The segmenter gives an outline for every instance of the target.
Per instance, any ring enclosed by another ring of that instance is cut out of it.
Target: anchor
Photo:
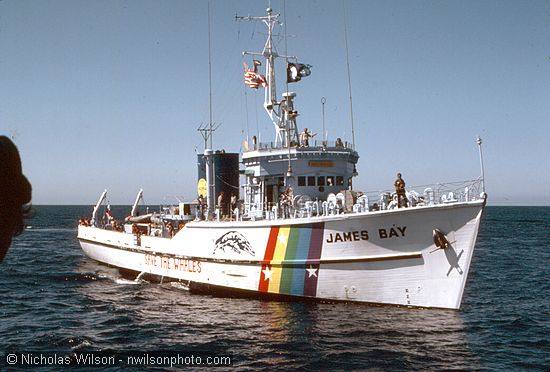
[[[446,275],[447,277],[455,267],[457,272],[462,275],[463,271],[459,265],[459,261],[461,257],[465,250],[463,250],[457,255],[451,244],[456,242],[449,242],[445,234],[437,228],[433,230],[433,237],[434,243],[437,248],[429,253],[432,253],[440,249],[444,251],[450,266],[449,270]],[[448,250],[447,248],[452,248]]]
[[[430,252],[431,253],[441,249],[444,250],[449,247],[451,246],[451,244],[444,233],[440,230],[436,228],[437,229],[433,229],[433,239],[434,243],[437,248]]]

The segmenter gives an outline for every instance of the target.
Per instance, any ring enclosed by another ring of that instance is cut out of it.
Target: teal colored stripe
[[[308,227],[297,228],[299,231],[299,235],[295,257],[296,260],[307,260],[310,246],[312,228],[308,226]],[[304,279],[305,267],[294,267],[292,270],[292,274],[291,295],[297,295],[302,296],[304,293]]]
[[[292,271],[292,278],[291,293],[289,294],[301,296],[304,294],[304,285],[305,275],[304,277],[305,268],[301,267],[299,268],[293,268]]]
[[[295,259],[300,260],[307,260],[310,247],[311,236],[312,230],[310,226],[308,226],[300,229],[299,237],[298,242],[298,246],[296,252]]]

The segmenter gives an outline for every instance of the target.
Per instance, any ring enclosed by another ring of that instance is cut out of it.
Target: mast
[[[210,21],[211,23],[210,16],[210,0],[208,3],[208,57],[209,85],[209,149],[213,149],[212,139],[213,135],[212,110],[212,79],[211,56],[211,26]],[[205,145],[206,148],[206,142]]]
[[[347,28],[346,13],[345,4],[342,0],[343,13],[344,23],[344,34],[346,53],[347,76],[348,80],[349,101],[350,111],[351,126],[353,147],[355,150],[355,140],[354,119],[353,111],[352,94],[351,76],[350,72],[349,55],[348,41]]]
[[[213,126],[212,113],[212,79],[211,56],[211,31],[210,8],[210,0],[208,3],[208,62],[209,84],[209,123],[203,127],[202,124],[198,129],[203,137],[205,142],[204,156],[206,160],[206,171],[207,193],[207,218],[209,221],[214,210],[215,201],[214,188],[215,172],[213,160],[213,145],[212,141],[213,133],[219,125],[214,128]]]
[[[235,20],[246,21],[259,21],[263,22],[267,29],[267,38],[262,52],[243,52],[243,55],[248,55],[265,58],[265,73],[266,81],[264,103],[264,108],[274,125],[276,134],[275,141],[275,146],[290,147],[294,143],[298,143],[298,135],[296,121],[297,112],[295,111],[293,101],[296,93],[289,92],[285,92],[281,101],[277,101],[277,97],[275,73],[275,59],[279,57],[296,59],[296,57],[285,56],[279,55],[274,46],[273,41],[273,30],[276,25],[283,26],[279,20],[280,14],[274,14],[271,8],[267,8],[266,12],[266,16],[235,16]]]
[[[204,149],[213,149],[213,132],[222,124],[220,123],[217,124],[213,122],[212,95],[212,75],[211,52],[211,30],[210,7],[210,2],[209,0],[207,9],[208,17],[208,70],[209,92],[209,119],[207,123],[202,123],[197,129],[201,134],[203,138],[204,142]]]

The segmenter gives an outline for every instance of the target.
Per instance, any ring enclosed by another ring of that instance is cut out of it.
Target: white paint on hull
[[[92,259],[118,267],[192,282],[255,292],[385,304],[456,309],[460,306],[484,203],[479,201],[435,206],[304,219],[244,222],[191,222],[171,239],[143,235],[139,246],[134,235],[91,227],[80,226],[78,235],[83,251]],[[451,243],[451,247],[437,250],[431,233],[435,227],[443,231]]]

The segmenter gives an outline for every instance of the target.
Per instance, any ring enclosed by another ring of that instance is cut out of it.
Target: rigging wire
[[[326,98],[324,97],[321,98],[322,110],[322,115],[323,133],[323,143],[327,144],[326,143],[327,139],[327,134],[325,130],[325,108]]]
[[[344,33],[346,53],[347,74],[348,80],[349,99],[350,109],[351,124],[352,136],[352,142],[355,150],[355,140],[354,121],[352,95],[351,76],[350,72],[349,55],[348,41],[347,30],[346,9],[345,8],[345,0],[342,0],[343,15],[344,25]]]
[[[245,103],[246,123],[246,137],[248,143],[250,139],[250,133],[249,118],[248,99],[247,89],[246,85],[243,84],[245,100],[244,99]]]
[[[235,189],[239,189],[241,187],[238,185],[233,185],[227,182],[218,175],[216,175],[216,178],[224,184]]]
[[[259,121],[258,112],[257,95],[256,93],[258,92],[254,92],[253,96],[254,98],[255,117],[256,123],[256,133],[258,137],[258,141],[259,143],[260,134]]]
[[[238,27],[237,34],[237,41],[240,41],[240,32],[241,34],[240,22],[237,22]],[[235,18],[237,18],[237,14],[236,12]]]
[[[285,56],[285,63],[287,67],[288,65],[288,45],[287,40],[288,42],[287,33],[287,24],[288,24],[286,16],[287,16],[286,11],[286,0],[284,0],[283,3],[283,7],[284,27],[284,36]],[[288,79],[285,79],[285,88],[288,93],[289,89],[288,83],[289,85]]]

